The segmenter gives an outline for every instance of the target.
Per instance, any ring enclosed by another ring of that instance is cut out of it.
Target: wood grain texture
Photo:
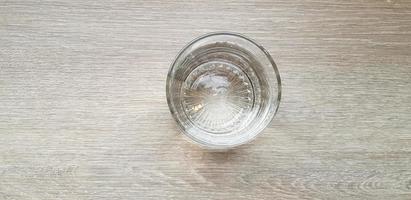
[[[90,1],[86,0],[44,1],[0,0],[0,200],[53,199],[317,199],[370,199],[411,200],[411,1],[349,0],[322,1],[318,0],[230,1]],[[255,39],[270,51],[277,63],[283,81],[283,97],[278,114],[272,124],[253,142],[228,152],[207,152],[186,141],[179,132],[168,110],[165,95],[165,79],[170,64],[181,48],[193,38],[212,31],[230,31],[242,33]]]

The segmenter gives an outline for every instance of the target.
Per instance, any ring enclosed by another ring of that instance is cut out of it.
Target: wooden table
[[[91,1],[79,0],[67,1],[1,0],[0,5],[0,200],[53,199],[257,199],[411,199],[411,0],[343,0],[219,1]],[[283,84],[283,96],[279,111],[273,123],[253,142],[228,152],[211,152],[200,149],[183,138],[169,112],[165,95],[165,82],[169,66],[180,49],[191,40],[203,34],[214,31],[229,31],[242,33],[256,40],[270,51],[279,68]]]

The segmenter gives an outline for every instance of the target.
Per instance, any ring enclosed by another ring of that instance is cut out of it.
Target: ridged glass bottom
[[[215,61],[202,64],[194,69],[188,76],[183,85],[181,90],[182,94],[182,102],[185,113],[190,121],[203,130],[214,133],[225,133],[241,127],[247,124],[241,124],[247,121],[249,114],[253,108],[255,98],[252,84],[248,76],[239,68],[232,64],[221,61]]]

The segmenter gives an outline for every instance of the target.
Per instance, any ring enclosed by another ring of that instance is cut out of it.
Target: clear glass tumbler
[[[252,40],[239,34],[225,32],[208,34],[196,39],[183,48],[176,58],[168,73],[166,90],[168,103],[171,113],[184,134],[203,147],[211,149],[228,149],[249,142],[259,134],[272,120],[278,109],[281,96],[281,80],[277,67],[269,53],[261,46]]]

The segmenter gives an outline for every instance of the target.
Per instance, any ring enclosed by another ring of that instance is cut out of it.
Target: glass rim
[[[167,74],[166,87],[166,93],[167,103],[170,111],[173,118],[177,123],[179,128],[184,135],[188,137],[197,144],[201,147],[206,149],[219,150],[230,149],[241,145],[249,142],[255,139],[273,120],[275,116],[278,111],[281,99],[282,91],[281,79],[279,71],[276,64],[268,51],[262,46],[258,43],[252,39],[239,33],[233,32],[212,32],[200,36],[192,40],[182,48],[174,59],[170,66]],[[185,51],[194,44],[202,40],[214,36],[231,36],[240,38],[245,40],[256,46],[257,48],[261,50],[270,63],[275,73],[277,83],[277,96],[276,101],[272,103],[276,106],[273,114],[265,126],[250,138],[239,143],[228,145],[223,145],[213,144],[207,143],[197,138],[188,132],[177,117],[176,115],[176,111],[172,102],[170,89],[173,72],[177,62]]]

